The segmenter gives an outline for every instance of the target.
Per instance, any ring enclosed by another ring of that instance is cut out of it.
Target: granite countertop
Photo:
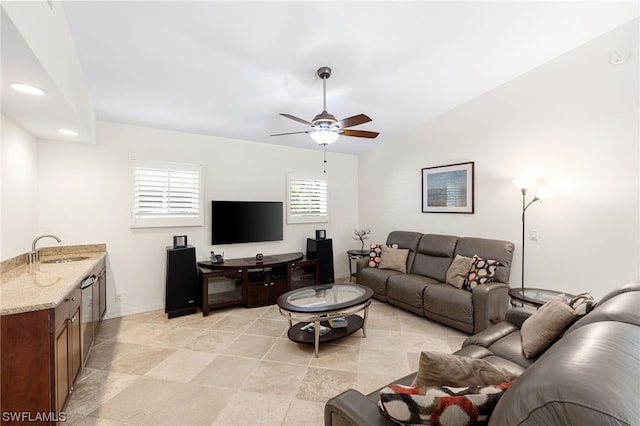
[[[100,261],[106,257],[106,245],[102,244],[94,245],[66,246],[43,248],[40,255],[40,262],[33,264],[26,264],[24,255],[3,262],[3,267],[0,276],[0,315],[6,315],[45,309],[55,308],[73,288],[89,275],[91,271]],[[87,257],[87,259],[64,263],[43,263],[43,260],[70,257],[71,255]]]

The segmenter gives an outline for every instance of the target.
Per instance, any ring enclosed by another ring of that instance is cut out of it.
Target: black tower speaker
[[[188,246],[183,248],[167,248],[166,277],[165,310],[169,318],[195,313],[198,305],[198,276],[197,272],[195,246]]]
[[[333,253],[332,246],[332,239],[307,239],[307,258],[317,258],[319,265],[319,284],[331,284],[335,282],[334,275]]]

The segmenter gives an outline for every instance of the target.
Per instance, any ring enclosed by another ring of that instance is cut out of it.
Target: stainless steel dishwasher
[[[83,364],[86,363],[89,351],[94,339],[93,296],[92,292],[94,283],[97,283],[98,278],[95,274],[91,274],[83,280],[80,287],[82,292],[81,297],[81,323],[82,345],[82,360]]]

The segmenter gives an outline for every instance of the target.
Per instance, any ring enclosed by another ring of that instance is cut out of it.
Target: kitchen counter
[[[0,315],[6,315],[55,308],[71,290],[78,286],[97,264],[106,257],[106,244],[101,244],[88,245],[47,247],[40,250],[40,262],[33,264],[26,263],[26,256],[22,256],[2,262],[0,277]],[[86,256],[88,259],[64,263],[42,263],[48,259],[64,258],[73,256]]]

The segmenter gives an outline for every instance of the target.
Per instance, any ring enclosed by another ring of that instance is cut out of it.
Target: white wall
[[[10,119],[3,115],[0,145],[0,156],[1,160],[0,173],[1,190],[0,219],[0,259],[4,260],[30,251],[32,240],[37,236],[38,226],[38,188],[37,183],[38,169],[37,160],[38,145],[36,139]]]
[[[253,256],[259,252],[270,254],[306,251],[306,238],[314,237],[314,229],[326,229],[328,238],[333,239],[336,276],[349,275],[345,251],[358,245],[351,239],[353,228],[357,227],[357,156],[328,153],[327,173],[330,187],[329,207],[331,216],[329,223],[285,225],[283,242],[237,244],[211,247],[210,240],[210,200],[286,200],[286,171],[322,172],[322,151],[318,149],[300,149],[105,122],[98,122],[98,145],[83,145],[41,140],[39,152],[40,231],[59,235],[65,244],[107,243],[109,268],[108,295],[108,317],[164,307],[165,247],[172,244],[172,236],[186,234],[189,244],[196,246],[198,260],[207,260],[209,250],[224,251],[227,258]],[[198,163],[204,165],[206,214],[204,227],[149,229],[130,229],[129,224],[129,162],[130,158]],[[123,302],[115,303],[116,293],[122,293]]]
[[[589,291],[598,299],[608,290],[640,275],[640,241],[639,112],[638,19],[611,32],[464,104],[417,129],[362,156],[359,162],[360,192],[360,225],[373,228],[373,242],[383,242],[392,229],[504,239],[517,244],[510,284],[519,287],[521,280],[521,193],[511,182],[512,178],[535,175],[556,192],[554,198],[532,205],[527,211],[527,229],[538,230],[539,241],[526,241],[525,284],[575,293]],[[421,168],[475,161],[475,214],[445,214],[421,213]],[[610,65],[608,56],[616,49],[632,49],[631,60],[621,65]]]

